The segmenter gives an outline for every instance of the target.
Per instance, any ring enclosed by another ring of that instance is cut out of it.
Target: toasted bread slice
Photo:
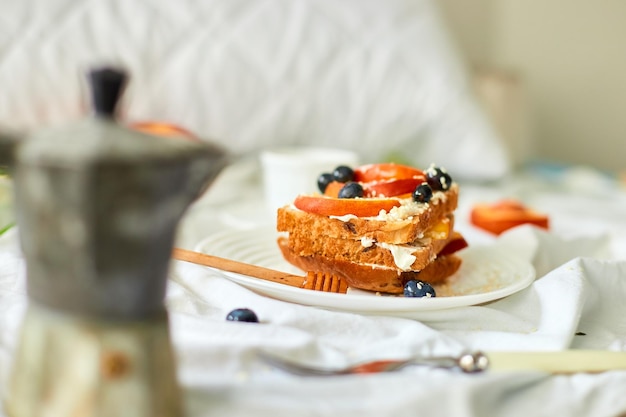
[[[453,226],[453,215],[443,221],[437,226],[437,230],[430,229],[425,232],[425,236],[407,244],[398,244],[380,243],[373,240],[363,239],[336,239],[325,236],[316,236],[312,239],[306,231],[300,230],[289,233],[288,245],[293,252],[300,256],[320,255],[326,258],[353,262],[361,264],[372,264],[392,268],[397,268],[404,271],[415,270],[420,270],[426,267],[448,243],[453,235],[451,231]]]
[[[290,248],[287,237],[279,237],[278,242],[279,247],[286,260],[304,271],[317,271],[335,274],[345,279],[350,287],[371,291],[398,294],[403,293],[405,283],[413,278],[428,282],[432,285],[443,283],[458,270],[462,262],[461,258],[454,254],[437,257],[420,271],[404,271],[391,267],[384,267],[373,264],[365,264],[329,258],[319,255],[300,256]]]
[[[457,184],[453,183],[449,190],[435,192],[430,202],[425,204],[413,202],[410,198],[403,199],[400,207],[393,208],[390,212],[374,217],[360,217],[348,215],[340,217],[324,216],[306,212],[298,209],[291,204],[278,209],[277,216],[277,231],[290,233],[300,230],[312,236],[326,236],[330,238],[352,240],[365,238],[374,240],[381,243],[400,244],[413,242],[422,237],[427,230],[431,228],[455,210],[457,206],[459,189]]]

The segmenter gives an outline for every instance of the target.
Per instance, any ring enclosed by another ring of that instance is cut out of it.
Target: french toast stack
[[[419,280],[433,285],[445,282],[461,266],[461,259],[455,252],[467,245],[462,236],[454,230],[454,212],[457,207],[459,187],[443,169],[432,167],[425,171],[396,164],[374,164],[355,168],[346,178],[336,174],[318,182],[323,195],[299,195],[293,203],[278,209],[277,218],[278,244],[286,261],[306,271],[320,271],[337,275],[345,279],[350,287],[383,293],[400,294],[408,281]]]

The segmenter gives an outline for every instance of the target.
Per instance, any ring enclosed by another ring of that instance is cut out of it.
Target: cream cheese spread
[[[347,215],[340,216],[336,216],[332,215],[328,217],[330,218],[339,220],[345,223],[346,222],[350,221],[350,220],[358,218],[356,215],[352,214],[345,214]]]
[[[404,271],[411,270],[411,265],[415,262],[416,256],[412,254],[415,252],[415,248],[409,247],[410,246],[387,244],[389,243],[377,243],[377,245],[381,247],[390,251],[394,259],[394,262],[398,268]]]
[[[375,239],[366,237],[364,236],[365,237],[361,237],[361,245],[366,248],[370,247],[375,244]]]

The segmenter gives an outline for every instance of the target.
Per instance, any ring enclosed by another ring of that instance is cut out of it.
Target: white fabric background
[[[520,176],[491,187],[463,185],[456,223],[471,245],[497,245],[533,262],[539,277],[530,287],[510,297],[483,305],[415,315],[414,319],[336,312],[282,302],[257,295],[202,267],[173,261],[166,301],[170,312],[172,339],[178,358],[178,369],[188,415],[195,416],[412,416],[422,412],[430,416],[538,416],[613,417],[626,412],[626,371],[552,376],[537,372],[464,375],[443,370],[412,367],[395,374],[332,378],[301,378],[276,371],[256,359],[255,352],[261,348],[303,360],[334,366],[370,359],[401,358],[411,354],[452,354],[468,348],[491,350],[528,350],[594,349],[626,351],[626,220],[623,215],[626,204],[626,193],[596,176],[571,172],[554,181]],[[247,231],[272,220],[261,208],[263,203],[256,171],[237,164],[229,168],[187,214],[182,222],[177,245],[191,247],[207,234],[236,226]],[[26,300],[24,292],[24,267],[14,231],[0,237],[0,396],[6,395],[6,382]],[[495,238],[468,224],[468,209],[476,202],[523,195],[528,204],[549,214],[553,225],[550,233],[524,226]],[[261,324],[226,322],[227,312],[238,307],[250,307],[260,316]]]
[[[363,161],[379,161],[390,153],[398,154],[420,167],[434,162],[456,172],[458,177],[481,179],[499,177],[510,167],[505,151],[469,92],[464,68],[441,25],[436,9],[431,0],[178,0],[28,0],[24,1],[0,0],[0,126],[24,131],[64,123],[82,117],[87,110],[83,72],[94,65],[111,64],[126,66],[132,75],[123,113],[126,120],[161,120],[178,123],[239,153],[271,146],[292,144],[331,145],[360,151]]]

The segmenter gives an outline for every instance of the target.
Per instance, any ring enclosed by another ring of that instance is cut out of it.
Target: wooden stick
[[[200,265],[211,267],[225,271],[236,273],[269,281],[283,284],[301,288],[306,284],[307,279],[303,276],[298,276],[266,268],[232,260],[179,248],[174,248],[172,255],[174,259],[188,262]]]

